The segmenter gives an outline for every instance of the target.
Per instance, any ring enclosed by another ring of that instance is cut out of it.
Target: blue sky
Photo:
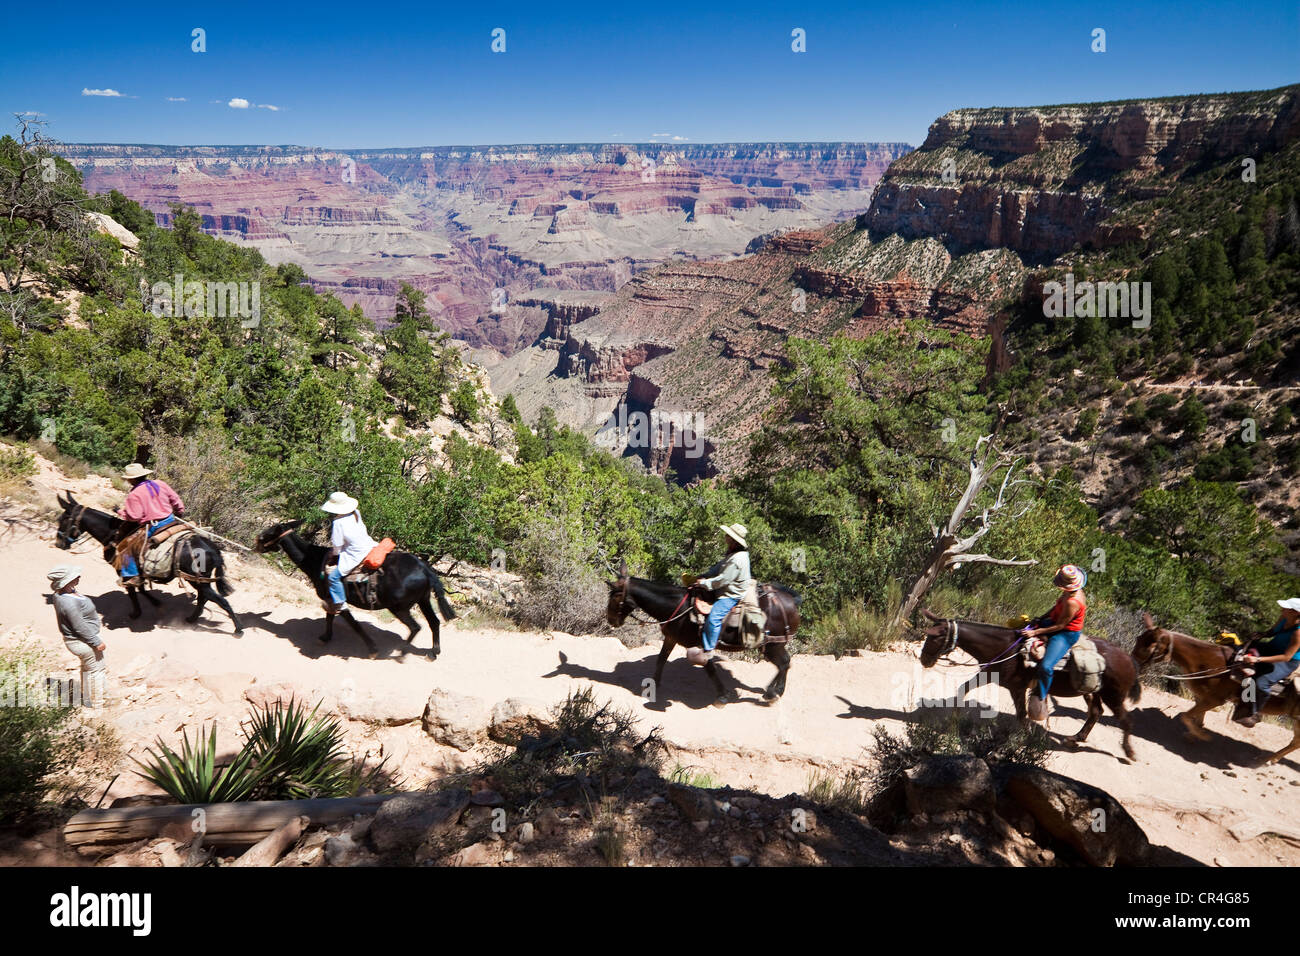
[[[934,117],[961,106],[1030,105],[1275,87],[1300,81],[1300,3],[1288,2],[983,4],[977,3],[731,3],[693,10],[691,0],[572,4],[374,4],[322,1],[299,7],[231,2],[184,10],[174,3],[10,4],[4,16],[6,38],[0,42],[0,110],[43,113],[49,135],[64,141],[187,144],[301,144],[339,148],[414,145],[618,141],[869,140],[920,143]],[[191,52],[192,29],[205,29],[207,53]],[[491,30],[506,29],[506,52],[491,52]],[[793,28],[806,30],[807,53],[791,51]],[[1092,30],[1105,28],[1107,52],[1091,52]]]

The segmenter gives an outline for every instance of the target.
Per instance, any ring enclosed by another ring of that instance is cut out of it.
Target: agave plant
[[[158,752],[151,748],[147,749],[148,761],[132,758],[142,769],[137,772],[182,804],[191,804],[238,801],[251,799],[263,777],[263,770],[254,764],[254,754],[245,745],[229,764],[219,767],[217,763],[216,727],[215,722],[204,744],[202,727],[197,731],[192,745],[187,733],[182,732],[182,747],[178,754],[159,737],[157,741]]]

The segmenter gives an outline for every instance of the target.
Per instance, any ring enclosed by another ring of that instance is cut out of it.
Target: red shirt
[[[185,510],[183,503],[177,494],[165,481],[150,479],[138,483],[127,496],[123,506],[118,513],[121,518],[137,522],[154,521]]]
[[[1078,599],[1078,608],[1073,617],[1063,625],[1065,631],[1081,631],[1086,614],[1086,599],[1082,591],[1070,593],[1063,593],[1054,607],[1051,616],[1056,623],[1061,624],[1059,616],[1066,611],[1067,602],[1073,597]]]

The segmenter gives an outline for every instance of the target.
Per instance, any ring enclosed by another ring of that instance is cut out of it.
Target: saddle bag
[[[1068,656],[1071,662],[1069,670],[1071,682],[1076,690],[1083,695],[1097,692],[1101,688],[1105,669],[1105,659],[1091,640],[1081,637],[1071,650]]]
[[[394,549],[395,543],[391,538],[385,537],[373,548],[361,562],[361,567],[371,570],[376,570],[380,568],[388,554]]]

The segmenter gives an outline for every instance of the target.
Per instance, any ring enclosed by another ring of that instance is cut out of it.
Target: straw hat
[[[58,565],[46,574],[54,590],[60,590],[79,578],[82,573],[82,567],[73,565]]]
[[[720,526],[721,530],[728,536],[739,543],[743,548],[747,548],[747,543],[746,539],[747,533],[747,528],[742,524],[736,523],[731,525],[724,525]]]
[[[128,465],[122,474],[122,477],[129,479],[141,478],[153,473],[153,470],[144,468],[141,464],[133,462]]]
[[[337,515],[345,515],[357,510],[359,502],[342,491],[332,493],[324,504],[320,506],[320,510]]]

